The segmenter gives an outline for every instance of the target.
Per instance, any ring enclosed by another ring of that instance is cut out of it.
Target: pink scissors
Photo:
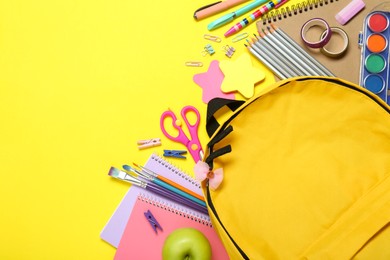
[[[160,125],[161,129],[165,136],[171,140],[176,142],[181,143],[186,146],[188,150],[195,162],[197,162],[202,159],[203,155],[203,151],[199,140],[198,133],[197,134],[200,120],[200,116],[199,112],[195,107],[191,106],[185,106],[181,111],[181,115],[185,122],[191,136],[191,141],[184,132],[182,128],[181,122],[177,118],[173,111],[169,110],[165,111],[162,115],[160,119]],[[164,122],[166,118],[172,118],[172,125],[178,132],[178,136],[175,137],[167,132],[164,126]],[[194,112],[196,115],[196,122],[192,125],[189,121],[187,117],[187,112]]]

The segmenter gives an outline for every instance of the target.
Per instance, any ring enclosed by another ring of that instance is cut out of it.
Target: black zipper
[[[239,246],[231,236],[225,227],[222,223],[215,209],[211,199],[208,183],[207,186],[207,200],[209,207],[218,221],[221,226],[225,232],[236,248],[240,253],[243,258],[249,260],[249,258]]]
[[[343,86],[347,88],[352,89],[361,93],[365,95],[371,99],[375,102],[385,110],[389,113],[390,113],[390,111],[389,107],[381,103],[375,98],[377,96],[373,93],[369,92],[368,93],[365,91],[352,85],[350,85],[347,83],[343,82],[336,78],[301,78],[303,79],[298,79],[295,81],[303,81],[317,79],[323,80],[329,82],[335,83],[339,85]]]

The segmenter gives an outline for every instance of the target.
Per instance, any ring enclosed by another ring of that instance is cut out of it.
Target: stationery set
[[[258,18],[256,26],[260,35],[245,44],[249,52],[270,69],[278,79],[286,79],[298,76],[328,76],[340,78],[362,86],[375,93],[386,102],[390,103],[389,93],[387,88],[390,71],[388,64],[389,57],[388,42],[390,17],[389,13],[372,10],[383,2],[376,0],[367,1],[353,14],[340,12],[349,4],[341,0],[305,0],[290,7],[282,6],[286,1],[277,0],[269,2],[262,0],[257,0],[232,13],[223,16],[208,25],[208,29],[211,30],[226,24],[241,15],[258,6],[263,5],[259,10],[235,25],[224,34],[227,37],[237,32]],[[116,248],[115,259],[160,259],[164,241],[171,232],[182,227],[192,227],[202,232],[210,242],[212,250],[212,259],[228,259],[227,253],[211,222],[207,211],[198,210],[189,204],[170,199],[166,196],[133,184],[100,234],[101,238]],[[199,112],[192,106],[183,107],[181,114],[190,130],[192,141],[185,137],[180,127],[173,125],[179,132],[179,136],[173,137],[165,131],[164,122],[165,118],[171,118],[173,123],[177,121],[176,115],[170,110],[164,112],[161,117],[160,125],[163,132],[170,140],[182,143],[187,147],[189,154],[196,163],[203,157],[202,147],[196,133],[200,118]],[[229,71],[230,62],[212,61],[208,72],[193,76],[195,83],[202,87],[218,83],[221,87],[215,95],[220,95],[237,91],[247,99],[253,96],[253,82],[260,82],[265,76],[250,79],[248,90],[226,88],[226,81],[231,79],[230,74],[224,72]],[[156,154],[152,154],[144,166],[147,169],[184,187],[199,196],[203,196],[199,182]],[[240,0],[231,0],[207,6],[208,11],[200,9],[194,15],[195,19],[201,19],[244,2]],[[341,52],[334,52],[324,47],[330,41],[331,35],[342,38]],[[313,41],[306,37],[310,27],[325,27],[319,39]],[[150,143],[143,139],[139,144],[139,149],[161,145],[159,138]],[[164,156],[182,158],[186,151],[176,151],[164,150]],[[192,125],[187,122],[186,114],[189,110],[197,115],[196,123]],[[203,99],[205,103],[211,100],[212,96],[204,94]],[[238,84],[234,80],[232,85],[242,85],[242,73]],[[250,64],[249,54],[236,60],[247,58]],[[230,55],[236,50],[229,47]],[[254,75],[259,76],[258,71],[253,71]]]
[[[101,233],[101,238],[113,246],[117,248],[115,259],[159,259],[161,255],[162,246],[165,239],[173,230],[183,227],[192,227],[197,229],[203,233],[208,239],[211,244],[213,259],[228,259],[227,254],[209,219],[208,214],[197,211],[184,204],[178,203],[167,198],[136,186],[132,185],[106,225]],[[201,196],[203,196],[198,182],[188,175],[158,155],[152,154],[145,164],[144,167],[165,177],[196,193]],[[161,228],[155,230],[143,213],[149,212],[153,215]]]
[[[307,52],[332,72],[338,77],[352,82],[359,85],[359,77],[361,53],[361,49],[359,45],[359,36],[363,29],[363,22],[366,16],[377,6],[384,2],[379,0],[370,0],[364,1],[365,7],[343,26],[336,19],[335,14],[343,9],[350,1],[334,0],[303,0],[300,4],[296,4],[294,9],[282,7],[278,10],[271,11],[258,20],[256,24],[259,31],[272,24],[276,24],[280,28],[294,40],[304,47]],[[301,28],[305,22],[314,18],[320,18],[326,21],[330,26],[342,28],[348,36],[350,42],[348,49],[342,57],[338,58],[329,57],[320,52],[318,49],[308,48],[303,45],[300,33]]]

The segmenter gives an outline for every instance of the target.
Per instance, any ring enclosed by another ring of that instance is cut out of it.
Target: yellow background
[[[0,5],[0,165],[1,169],[0,194],[1,199],[0,228],[0,259],[112,259],[115,249],[100,239],[100,232],[129,188],[128,184],[114,180],[107,175],[110,166],[120,167],[125,163],[145,163],[152,152],[162,154],[162,149],[184,149],[164,137],[159,126],[160,114],[169,107],[178,113],[184,105],[193,105],[199,109],[202,116],[199,133],[204,146],[206,138],[205,123],[206,106],[202,101],[202,89],[192,81],[193,75],[207,71],[210,61],[228,59],[220,48],[227,43],[237,49],[233,60],[246,51],[242,41],[232,45],[231,38],[225,39],[222,35],[233,23],[210,33],[224,38],[218,45],[202,38],[207,32],[206,25],[220,15],[196,22],[192,16],[194,11],[201,6],[209,4],[209,0],[189,1],[141,1],[119,0],[52,1],[38,0],[9,1],[1,0]],[[162,146],[139,151],[136,143],[138,139],[162,138]],[[193,160],[189,157],[185,160],[169,159],[174,164],[192,175]],[[208,42],[216,49],[216,55],[203,57],[200,53]],[[200,68],[185,67],[184,62],[193,60],[203,61],[204,66]],[[255,89],[274,81],[271,73],[266,71],[266,80]],[[257,30],[253,23],[243,31],[251,35]],[[257,60],[253,59],[254,66],[265,69]]]

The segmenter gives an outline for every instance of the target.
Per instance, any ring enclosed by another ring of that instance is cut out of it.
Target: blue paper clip
[[[186,157],[181,154],[185,154],[188,152],[184,150],[164,150],[164,152],[163,156],[168,157],[182,158],[185,159]]]
[[[151,225],[156,234],[157,234],[157,229],[160,229],[160,231],[163,231],[162,227],[159,224],[150,211],[149,209],[146,213],[145,211],[144,214],[147,219]]]

